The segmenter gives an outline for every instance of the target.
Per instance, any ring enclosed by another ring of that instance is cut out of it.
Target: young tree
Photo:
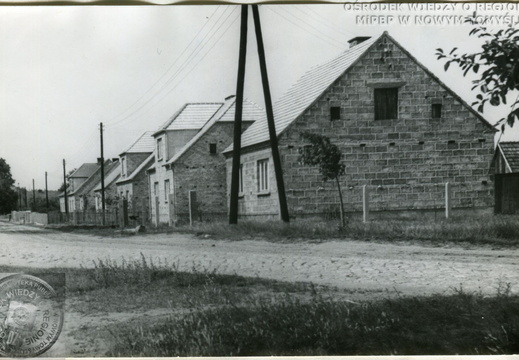
[[[477,101],[471,105],[477,105],[478,112],[483,112],[486,102],[493,106],[506,105],[509,92],[519,91],[519,29],[511,27],[498,30],[489,30],[479,18],[475,15],[465,20],[475,26],[468,34],[486,40],[479,52],[465,54],[459,54],[456,47],[447,54],[441,48],[437,50],[438,59],[446,59],[444,70],[448,70],[450,64],[455,63],[464,71],[464,77],[471,69],[474,73],[478,73],[480,68],[484,69],[479,80],[474,81],[473,89],[478,89]],[[511,127],[519,118],[519,95],[511,106],[510,114],[498,122],[502,124],[500,130],[504,130],[505,120]]]
[[[337,145],[331,143],[330,139],[325,136],[308,132],[301,133],[302,138],[312,144],[299,149],[300,156],[300,160],[304,165],[315,166],[319,166],[319,171],[325,182],[329,180],[335,180],[337,185],[340,202],[340,215],[342,228],[345,226],[344,206],[339,179],[345,172],[345,165],[341,163],[342,154]]]
[[[7,213],[15,209],[17,201],[17,194],[13,187],[15,181],[12,177],[10,167],[4,159],[0,157],[0,214]]]

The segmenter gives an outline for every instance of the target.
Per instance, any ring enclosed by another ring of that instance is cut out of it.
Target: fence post
[[[189,193],[189,216],[190,226],[192,226],[195,218],[196,218],[197,214],[197,206],[196,191],[194,190],[190,190]]]
[[[159,211],[159,197],[155,197],[155,217],[156,221],[155,224],[157,228],[159,225],[160,216]]]
[[[449,219],[451,211],[451,193],[450,184],[451,183],[447,182],[445,184],[445,215],[446,219]]]
[[[362,189],[363,199],[363,222],[365,223],[369,221],[369,190],[367,186],[368,185],[363,185]]]
[[[174,195],[173,193],[169,193],[168,195],[169,207],[169,226],[176,226],[177,219],[176,218],[175,208],[174,199]]]

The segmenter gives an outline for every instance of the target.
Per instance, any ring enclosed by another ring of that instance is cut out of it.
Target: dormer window
[[[158,140],[157,138],[157,158],[159,161],[163,159],[164,151],[163,146],[163,138],[159,138]]]
[[[126,177],[127,173],[126,165],[126,161],[125,157],[122,157],[121,160],[121,173],[122,177]]]

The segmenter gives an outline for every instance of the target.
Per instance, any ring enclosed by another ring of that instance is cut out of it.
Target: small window
[[[154,196],[157,197],[158,195],[158,188],[159,184],[160,183],[156,182],[154,184]]]
[[[339,107],[330,107],[330,120],[332,121],[336,120],[340,120],[341,116],[341,108]]]
[[[210,154],[216,154],[217,152],[217,144],[215,143],[210,143],[209,146],[209,150]]]
[[[166,203],[168,202],[168,198],[170,193],[170,180],[168,179],[167,178],[164,182],[164,199]]]
[[[126,175],[126,161],[125,157],[122,157],[121,160],[121,173],[122,177],[125,177]]]
[[[268,192],[269,188],[268,169],[269,160],[267,159],[262,159],[264,160],[259,160],[257,163],[257,184],[258,192],[260,193],[264,192]]]
[[[244,190],[243,177],[243,164],[240,164],[239,171],[239,194],[243,194]]]
[[[157,158],[158,160],[162,160],[163,156],[163,143],[162,138],[158,138],[160,139],[157,139]]]
[[[441,116],[442,104],[432,104],[432,117],[433,119],[437,119],[441,118]]]
[[[375,88],[374,91],[375,113],[375,120],[379,120],[398,119],[398,88]]]

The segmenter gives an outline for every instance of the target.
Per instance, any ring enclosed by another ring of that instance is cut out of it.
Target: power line
[[[307,21],[298,16],[284,7],[280,7],[281,10],[286,11],[284,12],[299,20],[312,29],[314,29],[317,33],[321,34],[325,38],[334,42],[344,47],[344,43],[335,39],[334,37],[330,36],[322,31],[318,28],[312,25]],[[299,10],[296,6],[291,6],[292,9]],[[306,15],[304,12],[302,14]]]
[[[182,52],[168,68],[155,82],[150,88],[146,91],[133,103],[129,107],[123,111],[118,115],[113,118],[116,119],[121,116],[132,108],[150,92],[166,75],[175,65],[193,43],[199,35],[211,20],[215,13],[219,10],[221,6],[217,6],[214,12],[210,15],[208,19],[191,40],[190,43],[186,46]]]
[[[331,42],[325,38],[314,33],[309,31],[308,29],[295,22],[281,14],[275,10],[274,10],[272,6],[268,7],[265,7],[268,9],[292,24],[297,27],[319,39],[323,41],[324,41],[330,45],[340,49],[344,49],[344,45],[338,46],[338,45]]]
[[[333,26],[330,24],[330,20],[324,17],[316,11],[312,9],[313,8],[309,5],[303,5],[307,10],[319,18],[314,17],[314,19],[331,29],[340,33],[343,35],[350,37],[354,37],[356,35],[350,32],[344,31],[338,27],[337,26]],[[297,9],[300,11],[305,11],[298,6]],[[322,21],[321,22],[318,18],[322,19]]]
[[[236,7],[232,10],[214,32],[212,30],[219,24],[221,19],[226,12],[230,8],[225,8],[216,21],[205,35],[197,46],[192,50],[190,54],[177,69],[174,74],[170,76],[168,80],[156,91],[154,95],[142,104],[137,109],[133,111],[128,115],[121,119],[109,125],[112,127],[120,124],[124,122],[131,117],[136,114],[153,100],[174,81],[183,70],[187,67],[191,60],[194,60],[199,53],[203,50],[227,20],[236,10]],[[207,41],[205,41],[209,34],[212,34]]]

